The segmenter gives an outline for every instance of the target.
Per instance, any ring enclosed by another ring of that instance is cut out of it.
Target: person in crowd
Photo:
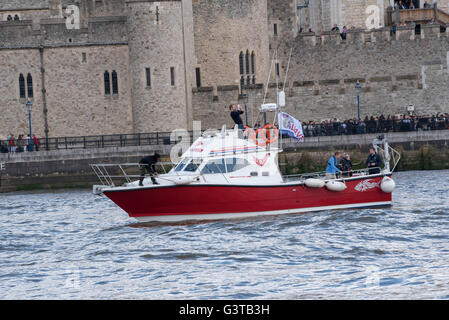
[[[242,108],[240,105],[236,106],[234,105],[230,105],[229,108],[231,112],[230,115],[236,125],[238,125],[238,127],[241,131],[242,130],[244,129],[243,122],[241,118],[241,114],[243,114]]]
[[[335,32],[338,31],[339,32],[340,31],[338,26],[336,25],[338,24],[334,24],[334,25],[331,30],[331,31]]]
[[[351,170],[352,168],[352,162],[348,153],[344,153],[342,158],[340,162],[340,167],[342,174],[342,175],[347,177],[352,176]]]
[[[369,155],[366,161],[366,164],[369,169],[369,174],[376,174],[380,173],[380,167],[382,166],[383,162],[382,157],[378,154],[373,146],[371,146],[369,150]]]
[[[431,8],[431,4],[428,3],[428,1],[425,1],[423,7],[426,8]]]
[[[143,182],[145,175],[146,171],[147,172],[149,173],[153,184],[159,184],[154,177],[158,175],[156,170],[155,165],[159,160],[161,156],[157,153],[156,153],[152,156],[147,156],[143,158],[139,161],[140,175],[139,186],[143,186]]]
[[[26,140],[26,147],[25,145],[26,151],[32,152],[33,150],[33,141],[30,135],[28,133]]]
[[[336,179],[337,174],[342,172],[341,171],[338,167],[337,167],[341,158],[341,153],[338,151],[336,151],[333,156],[332,155],[328,161],[326,171],[326,179],[330,180],[331,179]]]
[[[33,142],[35,151],[39,151],[40,143],[39,139],[35,136],[37,135],[33,135]]]
[[[16,151],[16,139],[14,135],[15,134],[10,134],[8,137],[8,144],[9,152],[11,153],[15,153]]]
[[[16,152],[24,152],[25,142],[23,138],[23,135],[19,135],[19,136],[17,140],[17,147]]]
[[[347,28],[348,27],[344,26],[343,27],[341,34],[341,38],[342,40],[346,40]]]

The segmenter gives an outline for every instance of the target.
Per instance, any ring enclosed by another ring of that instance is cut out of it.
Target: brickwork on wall
[[[381,23],[390,0],[310,0],[308,7],[298,10],[296,6],[307,2],[294,0],[58,0],[5,0],[0,3],[0,111],[0,136],[10,133],[26,133],[28,126],[24,103],[26,99],[20,99],[18,77],[29,73],[33,78],[33,131],[42,137],[45,133],[45,116],[48,123],[49,136],[57,136],[165,131],[177,128],[191,128],[192,120],[202,120],[203,126],[218,128],[223,124],[232,125],[227,106],[232,103],[245,104],[241,93],[247,93],[248,122],[253,125],[258,108],[263,101],[267,77],[272,74],[266,102],[275,102],[275,67],[271,68],[271,58],[276,50],[279,64],[279,81],[284,81],[290,50],[292,57],[286,85],[288,112],[303,120],[354,117],[355,111],[354,82],[359,79],[362,83],[361,107],[362,115],[385,113],[403,113],[407,104],[414,104],[418,113],[448,111],[448,93],[449,29],[441,34],[439,25],[423,25],[420,34],[415,34],[414,26],[400,27],[394,35],[389,28],[364,30],[369,13],[365,10],[370,4],[381,8]],[[247,85],[246,62],[244,58],[244,87],[240,85],[239,52],[245,53],[255,53],[255,85],[250,71],[251,85]],[[65,9],[70,3],[80,6],[81,28],[76,31],[65,28]],[[114,71],[118,74],[119,95],[104,95],[104,71]],[[339,34],[328,31],[334,23],[340,26],[355,26],[356,30],[348,31],[346,41],[342,41]],[[42,90],[42,71],[45,76],[45,95],[48,112],[44,114],[44,102]],[[449,0],[439,0],[439,8],[448,11]],[[9,14],[20,14],[20,21],[5,21]],[[146,67],[150,69],[152,86],[147,86]],[[197,89],[196,72],[199,68],[201,86]],[[301,27],[317,31],[298,33]],[[174,85],[171,84],[171,66],[174,71]],[[43,51],[42,67],[39,52]]]
[[[361,31],[349,32],[347,40],[343,43],[338,35],[323,34],[321,38],[311,34],[299,34],[289,45],[294,48],[287,84],[287,106],[285,110],[301,120],[345,119],[357,117],[356,95],[354,87],[356,81],[360,79],[363,88],[360,96],[361,104],[361,115],[402,114],[406,112],[406,106],[413,104],[418,114],[426,113],[449,112],[449,96],[446,89],[449,84],[447,61],[449,54],[449,38],[447,33],[440,33],[440,27],[429,25],[422,28],[421,35],[415,35],[414,28],[399,28],[396,34],[391,37],[389,29],[369,32]],[[212,92],[196,90],[194,96],[197,105],[212,105],[208,114],[198,111],[198,120],[202,119],[213,127],[218,127],[225,123],[232,124],[228,112],[224,111],[225,100],[242,103],[242,99],[238,100],[238,90],[219,92],[215,99]],[[275,88],[270,88],[267,101],[276,102]],[[250,104],[251,111],[260,106],[261,98]],[[249,89],[248,96],[257,96],[256,90]],[[288,61],[281,61],[285,69]]]
[[[185,128],[187,124],[187,115],[186,108],[188,103],[186,95],[186,81],[183,30],[182,8],[181,1],[147,2],[132,2],[128,3],[128,30],[130,61],[130,69],[133,91],[133,102],[134,128],[135,132],[165,131],[169,128]],[[150,68],[151,76],[151,88],[146,85],[146,68]],[[171,68],[174,68],[174,84],[171,83]]]
[[[269,63],[269,46],[267,18],[267,2],[258,0],[198,0],[193,2],[194,26],[196,65],[201,71],[201,86],[217,86],[231,84],[239,84],[240,75],[239,64],[239,53],[255,52],[255,71],[256,81],[261,82],[267,76]],[[244,75],[246,81],[246,65]]]

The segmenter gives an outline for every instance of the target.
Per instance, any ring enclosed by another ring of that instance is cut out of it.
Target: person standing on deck
[[[229,108],[231,112],[230,115],[233,120],[235,124],[237,124],[239,129],[242,130],[244,129],[243,122],[240,115],[244,113],[242,110],[242,108],[240,105],[236,106],[234,105],[230,105]]]
[[[366,161],[366,164],[369,169],[369,174],[376,174],[380,173],[380,167],[382,166],[383,162],[382,157],[378,154],[376,152],[374,147],[370,147],[369,151],[370,153]]]
[[[330,180],[331,179],[336,179],[336,175],[337,173],[341,173],[341,171],[337,166],[341,157],[341,153],[338,151],[336,151],[332,157],[328,160],[328,162],[326,170],[326,179]]]

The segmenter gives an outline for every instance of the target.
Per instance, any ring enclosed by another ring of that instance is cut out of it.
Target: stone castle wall
[[[178,0],[164,1],[142,0],[9,0],[0,2],[0,57],[3,63],[0,73],[0,135],[28,132],[25,99],[19,97],[18,74],[32,74],[34,95],[33,116],[33,131],[43,137],[46,117],[50,136],[87,135],[159,131],[169,131],[175,128],[190,128],[192,120],[202,120],[204,128],[218,128],[223,124],[232,125],[227,106],[232,103],[244,104],[242,91],[248,95],[248,123],[253,124],[264,97],[264,87],[270,72],[271,58],[277,48],[279,64],[279,80],[284,82],[290,49],[293,53],[286,85],[288,112],[303,120],[318,120],[336,117],[342,119],[356,116],[354,85],[357,79],[362,81],[361,116],[405,112],[405,105],[414,104],[418,113],[448,111],[448,83],[449,33],[440,33],[440,26],[422,25],[421,34],[415,34],[413,27],[399,28],[394,35],[387,28],[370,31],[358,30],[348,32],[346,41],[328,31],[320,33],[298,33],[299,27],[308,24],[327,31],[333,23],[360,26],[366,19],[366,6],[375,5],[387,7],[389,0],[311,0],[308,7],[298,13],[296,0]],[[247,85],[240,86],[239,52],[255,52],[255,84]],[[63,8],[70,4],[78,4],[83,24],[79,30],[68,30],[58,12],[59,4]],[[103,73],[117,71],[119,95],[105,95]],[[275,102],[275,68],[272,68],[267,102]],[[44,113],[42,86],[42,66],[45,73],[45,94],[48,112]],[[6,13],[21,14],[21,20],[14,22],[3,21]],[[196,88],[195,68],[201,69],[201,87]],[[151,69],[151,87],[146,84],[146,67]],[[170,67],[174,67],[175,85],[170,85]],[[449,0],[439,0],[441,9],[448,8]],[[39,58],[43,51],[43,66]],[[274,35],[274,23],[278,34]]]
[[[414,28],[399,28],[395,35],[390,36],[390,31],[384,29],[370,32],[360,31],[349,32],[346,42],[341,41],[339,36],[324,32],[321,38],[311,34],[300,34],[289,44],[294,48],[286,87],[287,105],[285,111],[304,121],[330,119],[337,118],[343,120],[357,116],[357,101],[354,86],[358,79],[362,85],[362,91],[360,95],[361,116],[396,114],[406,114],[406,106],[411,104],[415,106],[415,111],[420,114],[426,113],[449,112],[449,94],[446,89],[449,84],[448,64],[449,56],[449,40],[448,33],[440,33],[440,26],[423,26],[421,35],[415,35]],[[237,88],[230,89],[225,92],[219,91],[215,98],[211,88],[195,89],[194,102],[199,120],[214,128],[218,128],[225,123],[232,126],[228,111],[224,109],[226,98],[231,103],[243,103]],[[245,91],[250,98],[250,113],[254,111],[262,102],[263,90],[249,88]],[[267,102],[276,102],[275,84],[271,82]],[[287,60],[282,60],[281,64],[286,70]]]
[[[267,75],[269,66],[269,45],[267,19],[267,2],[258,0],[199,0],[193,2],[194,31],[195,45],[196,65],[201,71],[201,86],[216,86],[231,84],[240,84],[239,56],[240,52],[246,55],[247,50],[255,53],[255,76],[257,82],[263,82]],[[244,61],[245,68],[244,75],[246,84],[246,62]],[[253,73],[250,71],[251,81]]]
[[[189,105],[187,94],[185,66],[187,62],[183,34],[182,1],[165,1],[161,2],[145,1],[129,1],[127,6],[128,14],[128,32],[130,59],[130,71],[133,90],[134,128],[136,132],[168,131],[169,128],[185,128],[187,124],[187,109]],[[146,77],[146,68],[150,68],[151,76],[151,86],[147,86]],[[174,85],[171,84],[171,68],[174,68]]]

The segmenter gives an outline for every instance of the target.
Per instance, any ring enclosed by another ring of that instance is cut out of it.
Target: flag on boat
[[[284,112],[280,112],[278,116],[279,129],[281,134],[287,134],[292,137],[298,140],[298,142],[304,140],[302,125],[300,121],[288,114]]]

